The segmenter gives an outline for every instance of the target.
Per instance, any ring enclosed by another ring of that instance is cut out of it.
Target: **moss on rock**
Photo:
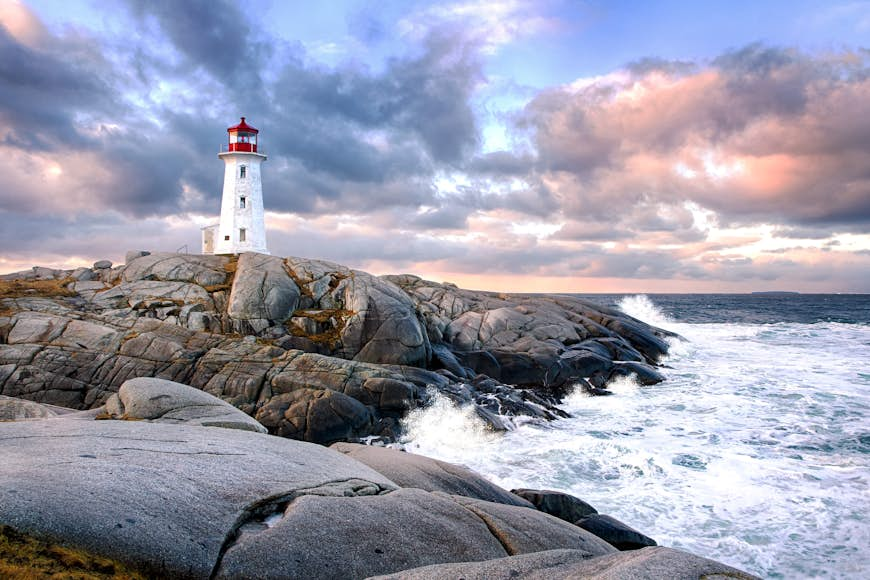
[[[143,580],[147,577],[118,562],[77,550],[50,543],[22,534],[7,526],[0,525],[0,578],[11,580],[32,580],[44,578],[59,580]]]

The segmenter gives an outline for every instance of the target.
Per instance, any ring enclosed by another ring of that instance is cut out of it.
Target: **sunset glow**
[[[0,194],[0,272],[37,266],[74,267],[104,258],[122,263],[126,249],[199,249],[199,226],[218,215],[223,171],[216,154],[229,125],[245,114],[261,131],[269,248],[274,254],[320,258],[379,273],[408,273],[482,289],[539,292],[735,292],[770,290],[870,293],[870,53],[866,39],[870,3],[707,3],[706,8],[639,6],[635,3],[492,0],[377,4],[345,0],[314,9],[299,3],[253,2],[249,11],[236,2],[118,2],[112,10],[85,0],[0,0],[0,169],[6,180]]]

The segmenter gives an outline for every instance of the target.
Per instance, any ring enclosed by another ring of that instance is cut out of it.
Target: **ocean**
[[[471,409],[455,408],[446,398],[407,417],[405,443],[407,450],[468,466],[505,488],[524,487],[561,490],[572,494],[656,539],[660,545],[680,548],[739,567],[765,578],[870,578],[870,295],[747,294],[743,295],[583,295],[597,303],[615,307],[641,320],[679,333],[686,340],[674,340],[663,369],[668,381],[644,388],[627,379],[611,386],[615,396],[591,397],[577,391],[562,404],[573,417],[549,423],[526,421],[504,435],[487,431]]]

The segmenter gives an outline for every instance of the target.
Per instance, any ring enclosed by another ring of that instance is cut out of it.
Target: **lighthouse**
[[[227,129],[228,141],[217,156],[225,162],[220,220],[218,224],[202,228],[202,254],[237,254],[243,252],[255,252],[268,254],[265,231],[261,173],[261,165],[268,157],[258,151],[257,139],[259,131],[246,123],[244,116],[240,123]]]

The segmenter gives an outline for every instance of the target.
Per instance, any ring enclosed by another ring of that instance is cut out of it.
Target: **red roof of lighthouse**
[[[227,129],[228,132],[232,132],[245,131],[254,133],[258,133],[257,129],[249,125],[245,121],[245,117],[241,117],[241,122],[238,124]]]

